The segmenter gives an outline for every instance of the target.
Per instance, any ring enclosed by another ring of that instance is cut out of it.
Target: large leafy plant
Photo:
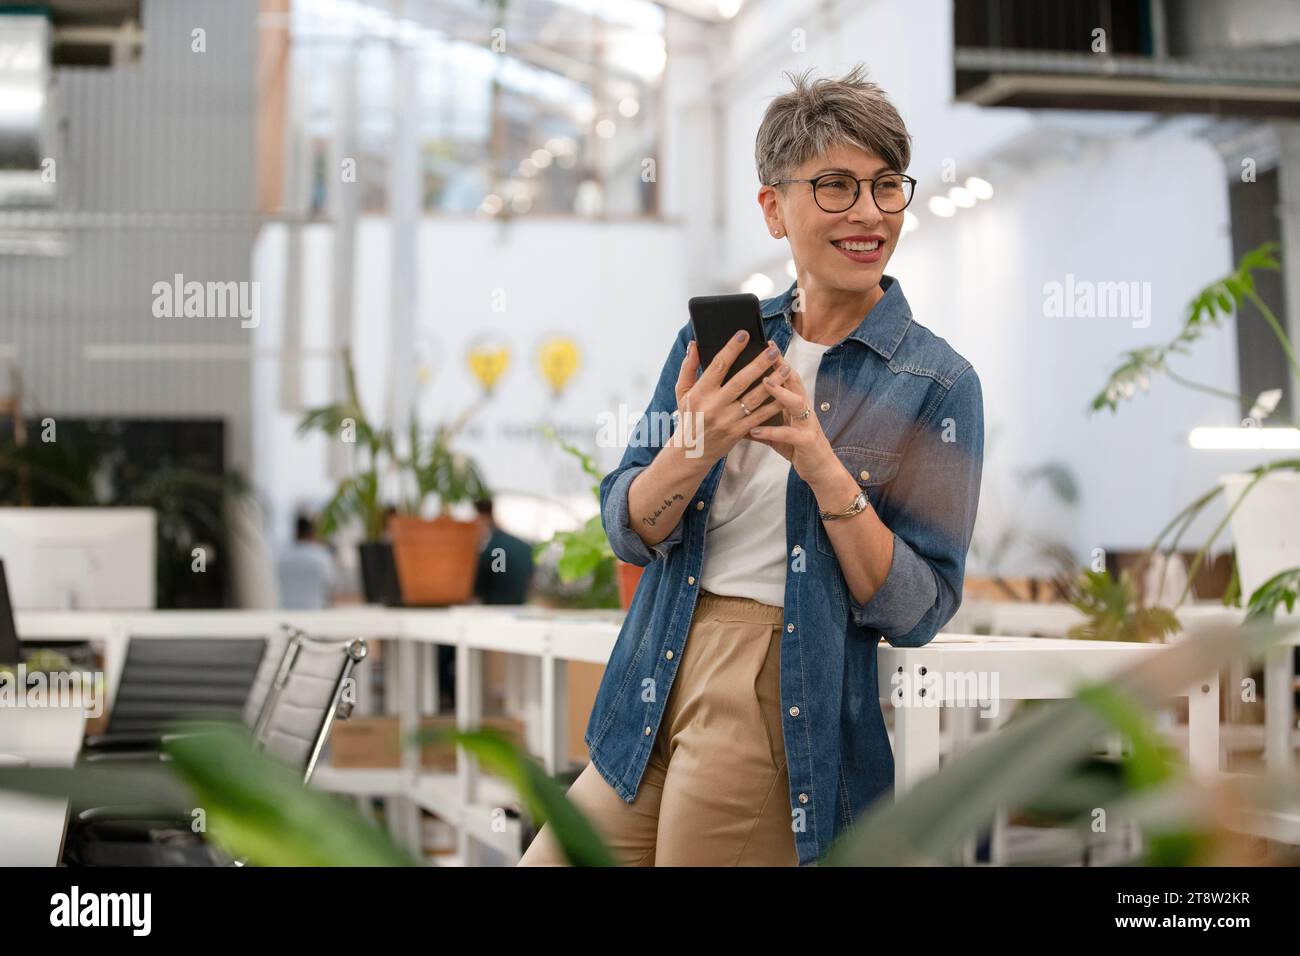
[[[1287,362],[1293,382],[1300,386],[1300,363],[1281,322],[1256,291],[1254,273],[1261,270],[1278,270],[1277,243],[1268,242],[1245,254],[1231,273],[1207,285],[1191,300],[1182,330],[1168,343],[1128,351],[1089,406],[1092,412],[1107,410],[1117,412],[1121,403],[1150,388],[1152,378],[1162,374],[1181,386],[1245,406],[1244,396],[1190,380],[1168,367],[1172,357],[1190,355],[1191,347],[1209,331],[1221,327],[1230,316],[1241,316],[1243,304],[1251,304],[1270,328]],[[1197,571],[1251,490],[1271,472],[1300,471],[1300,458],[1269,460],[1246,471],[1251,481],[1191,560],[1186,585],[1174,605],[1179,607],[1190,593]],[[1224,493],[1223,485],[1215,485],[1178,512],[1155,538],[1140,568],[1144,568],[1156,553],[1174,554],[1192,523]],[[1300,568],[1286,569],[1255,590],[1246,601],[1249,616],[1270,618],[1280,606],[1294,607],[1300,587]],[[1295,428],[1295,422],[1275,413],[1282,391],[1273,389],[1254,399],[1248,421],[1256,426],[1269,416]],[[1087,572],[1075,590],[1086,597],[1075,604],[1093,617],[1096,628],[1107,627],[1086,605],[1087,593],[1120,586],[1091,576],[1095,572]],[[1225,605],[1241,606],[1242,598],[1235,562],[1232,580],[1224,596]],[[1144,610],[1132,603],[1133,615]]]

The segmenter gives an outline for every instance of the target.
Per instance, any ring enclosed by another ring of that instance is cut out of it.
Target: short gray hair
[[[868,80],[865,65],[858,63],[840,79],[810,79],[811,69],[800,74],[786,73],[794,88],[772,100],[765,113],[756,136],[755,159],[760,184],[770,184],[811,159],[841,145],[853,146],[877,154],[892,168],[899,172],[905,172],[911,159],[911,138],[901,117],[880,86]]]

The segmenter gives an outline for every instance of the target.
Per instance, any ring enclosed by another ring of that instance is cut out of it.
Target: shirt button
[[[795,626],[792,622],[787,625],[787,632],[792,632],[795,630]]]
[[[705,506],[703,500],[697,500],[696,505],[696,510],[703,510]]]
[[[866,470],[862,470],[860,473],[860,479],[864,481],[870,479],[870,472]]]
[[[649,726],[644,727],[644,735],[647,736],[651,735],[653,729]]]
[[[798,801],[803,804],[806,804],[809,800],[809,796],[805,793],[800,793],[798,796]]]
[[[830,408],[830,402],[823,401],[820,405],[820,410],[824,412],[828,411]]]
[[[673,650],[666,650],[666,659],[671,660],[674,656]]]
[[[795,717],[799,716],[800,711],[798,706],[793,706],[789,708],[789,712],[790,716]]]
[[[802,549],[798,544],[792,550],[792,555],[796,556],[800,554]]]
[[[696,580],[694,576],[688,576],[688,584],[690,585],[694,585]]]

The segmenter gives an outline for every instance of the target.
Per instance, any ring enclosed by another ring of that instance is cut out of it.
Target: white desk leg
[[[391,801],[397,811],[399,838],[418,860],[422,858],[422,815],[419,807],[410,794],[418,783],[420,768],[420,746],[408,744],[420,727],[419,698],[418,645],[409,640],[390,640],[386,649],[396,661],[395,670],[396,682],[390,687],[395,692],[400,734],[404,745],[401,751],[402,778],[404,795]]]
[[[1193,772],[1199,776],[1211,778],[1217,776],[1220,770],[1219,678],[1218,672],[1189,687],[1189,764]]]
[[[456,656],[456,697],[457,727],[463,730],[482,727],[483,651],[459,643]],[[477,866],[479,862],[479,843],[470,836],[468,828],[473,817],[469,807],[477,802],[479,770],[476,760],[462,748],[457,747],[458,786],[463,810],[460,820],[450,822],[457,826],[457,852],[465,866]]]
[[[1265,755],[1267,768],[1272,772],[1283,773],[1289,772],[1294,764],[1294,754],[1292,748],[1292,730],[1295,726],[1295,714],[1293,693],[1294,647],[1290,645],[1276,645],[1267,650],[1265,662]]]
[[[1226,689],[1225,699],[1226,709],[1223,722],[1235,725],[1242,722],[1243,714],[1243,703],[1241,699],[1242,685],[1247,674],[1245,661],[1238,658],[1230,662],[1227,667],[1229,685]]]
[[[383,678],[383,712],[385,716],[398,716],[400,711],[401,683],[401,645],[405,642],[399,642],[393,639],[385,638],[383,642],[382,658]]]
[[[922,779],[938,770],[940,759],[940,708],[936,706],[911,705],[896,707],[895,712],[895,795],[897,799]]]
[[[543,754],[547,752],[548,715],[548,710],[544,703],[545,685],[552,677],[548,674],[550,657],[546,654],[535,656],[516,655],[516,684],[513,689],[516,705],[514,716],[522,721],[524,726],[524,745],[532,754]]]
[[[437,645],[423,641],[415,642],[418,680],[419,686],[420,714],[425,715],[433,715],[439,711],[439,690],[437,666]]]
[[[972,706],[953,705],[940,708],[949,728],[950,738],[949,758],[955,758],[968,749],[972,745],[976,728],[977,710]],[[975,866],[979,834],[978,831],[962,842],[959,852],[959,863],[963,866]]]
[[[541,754],[546,771],[551,777],[568,767],[567,741],[567,720],[566,661],[542,655],[539,659],[541,670],[540,716],[542,728],[541,741]]]

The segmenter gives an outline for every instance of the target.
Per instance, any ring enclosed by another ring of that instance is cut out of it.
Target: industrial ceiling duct
[[[1291,0],[1140,0],[1118,4],[1108,0],[954,0],[955,88],[957,100],[989,106],[1209,114],[1213,115],[1300,118],[1300,5]]]

